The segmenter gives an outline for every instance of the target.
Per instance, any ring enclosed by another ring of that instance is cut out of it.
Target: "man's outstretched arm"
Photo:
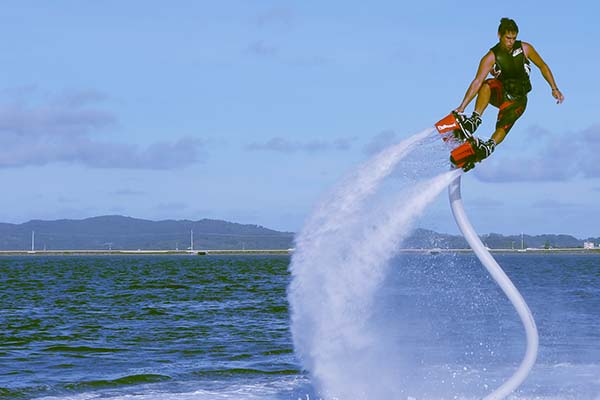
[[[549,67],[531,44],[523,42],[523,47],[525,54],[540,70],[544,78],[549,84],[551,88],[552,92],[552,96],[556,99],[558,104],[563,103],[564,97],[560,90],[559,90],[552,73]]]

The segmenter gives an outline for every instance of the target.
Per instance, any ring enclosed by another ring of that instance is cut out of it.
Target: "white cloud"
[[[39,166],[59,162],[76,163],[95,168],[169,169],[182,167],[200,161],[203,141],[191,138],[181,138],[172,143],[164,142],[153,143],[143,149],[136,145],[101,140],[94,138],[100,133],[116,126],[119,122],[114,114],[100,109],[97,104],[106,98],[102,93],[91,91],[66,92],[56,96],[41,95],[35,87],[30,89],[3,93],[12,95],[10,101],[4,100],[0,105],[0,167],[19,167],[31,165]]]
[[[579,176],[590,178],[600,177],[600,169],[597,164],[598,156],[600,152],[600,125],[594,125],[580,132],[558,134],[549,132],[538,127],[533,127],[527,132],[528,146],[515,154],[507,155],[502,153],[503,149],[501,145],[497,147],[496,152],[489,160],[485,160],[482,165],[475,169],[475,174],[480,180],[498,182],[533,181],[564,181]]]
[[[254,21],[257,26],[262,28],[271,27],[281,27],[285,29],[289,29],[293,24],[296,17],[295,13],[291,9],[283,7],[274,7],[260,14],[255,17]]]
[[[291,153],[302,152],[313,153],[327,151],[343,151],[351,148],[351,143],[355,140],[352,138],[340,138],[328,141],[324,140],[300,141],[292,141],[285,138],[275,137],[263,142],[255,142],[245,145],[246,150],[255,151],[269,151],[285,153]]]
[[[385,148],[399,141],[396,133],[392,130],[385,130],[373,136],[373,137],[363,148],[364,153],[368,155],[372,155],[377,153],[381,151]]]
[[[542,199],[544,200],[539,200],[532,203],[531,207],[535,208],[544,209],[558,209],[573,208],[580,209],[581,205],[570,203],[563,202],[552,199]]]
[[[273,45],[269,44],[262,40],[260,40],[251,43],[248,47],[248,51],[252,54],[261,57],[275,57],[279,51],[277,47]]]

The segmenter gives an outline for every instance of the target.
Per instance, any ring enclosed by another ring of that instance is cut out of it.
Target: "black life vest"
[[[529,73],[531,69],[529,61],[525,56],[521,41],[515,41],[512,51],[509,52],[502,48],[500,43],[496,44],[491,50],[495,56],[495,64],[492,70],[492,74],[503,83],[504,92],[509,100],[525,96],[532,88],[529,77]]]

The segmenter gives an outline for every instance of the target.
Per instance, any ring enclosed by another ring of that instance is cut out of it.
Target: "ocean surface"
[[[0,258],[0,399],[201,399],[268,399],[315,400],[319,397],[294,352],[289,325],[290,312],[286,294],[291,277],[288,271],[289,256],[29,256]],[[396,383],[406,386],[406,399],[477,399],[492,391],[511,375],[520,362],[526,346],[523,328],[511,305],[472,254],[397,255],[370,311],[397,344],[387,355],[387,361],[405,377]],[[531,309],[538,326],[540,341],[538,360],[530,376],[511,399],[600,399],[600,254],[496,254],[496,258],[522,294]],[[365,377],[373,386],[381,384],[365,370]],[[355,397],[369,400],[368,392]]]

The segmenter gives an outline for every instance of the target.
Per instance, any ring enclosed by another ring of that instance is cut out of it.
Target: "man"
[[[550,86],[552,95],[560,104],[565,98],[558,88],[550,69],[531,44],[516,40],[518,33],[518,27],[514,20],[502,17],[498,30],[499,43],[492,47],[481,60],[475,78],[471,83],[461,103],[455,110],[455,115],[462,128],[463,139],[469,142],[475,153],[475,160],[468,165],[468,169],[473,168],[474,162],[478,162],[489,156],[494,150],[496,145],[501,143],[516,121],[524,113],[527,103],[527,94],[531,89],[531,84],[529,79],[530,65],[530,60],[539,68],[543,76]],[[471,135],[481,123],[481,116],[486,108],[490,103],[499,109],[495,131],[489,140],[485,142]],[[477,94],[474,112],[468,118],[462,113]],[[492,74],[495,78],[485,79],[488,74]]]

